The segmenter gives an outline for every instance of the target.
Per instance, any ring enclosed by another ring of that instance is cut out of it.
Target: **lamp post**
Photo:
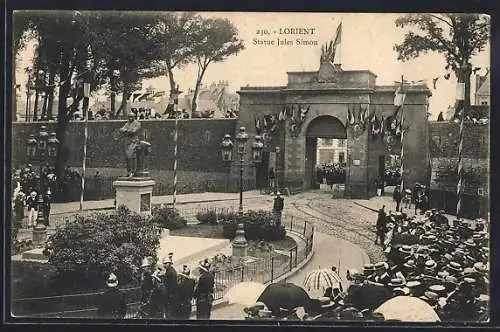
[[[275,186],[274,190],[276,195],[279,190],[279,185],[278,180],[279,182],[279,171],[278,167],[279,163],[278,160],[280,151],[280,147],[277,146],[275,149]]]
[[[39,165],[40,189],[39,187],[37,202],[38,208],[36,224],[33,230],[33,241],[35,245],[40,245],[44,243],[46,239],[46,228],[48,224],[48,220],[45,220],[45,216],[44,209],[46,209],[46,205],[44,191],[45,184],[42,166],[56,157],[57,149],[59,143],[55,133],[48,134],[46,126],[42,126],[37,138],[32,133],[26,143],[26,150],[28,158],[32,161],[37,161]]]
[[[244,158],[246,150],[246,144],[249,138],[245,127],[240,127],[238,132],[235,138],[237,145],[237,151],[240,157],[239,187],[240,194],[239,199],[239,214],[242,215],[243,213],[243,180],[244,162]],[[232,152],[234,144],[231,140],[231,136],[226,133],[221,144],[221,149],[223,161],[229,162],[232,161]],[[256,165],[262,161],[262,152],[264,144],[263,143],[261,137],[257,135],[252,145],[252,160]]]

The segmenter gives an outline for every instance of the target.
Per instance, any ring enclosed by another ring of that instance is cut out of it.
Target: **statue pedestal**
[[[151,201],[153,188],[155,183],[151,178],[137,177],[132,177],[128,178],[120,178],[113,182],[113,186],[116,190],[116,209],[121,205],[125,205],[131,211],[138,213],[144,213],[149,214],[151,211]]]

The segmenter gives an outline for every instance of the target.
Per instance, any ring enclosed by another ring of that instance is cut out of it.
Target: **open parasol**
[[[419,298],[407,296],[399,296],[389,300],[376,309],[375,312],[382,314],[386,320],[396,320],[406,322],[439,322],[440,318],[431,306],[427,303]]]
[[[305,289],[309,291],[314,290],[319,290],[323,292],[329,287],[334,288],[339,288],[342,292],[342,282],[340,276],[336,273],[330,270],[326,269],[318,269],[309,273],[304,280],[303,285]]]
[[[266,286],[260,283],[254,282],[241,282],[228,290],[224,297],[230,304],[241,304],[247,306],[249,306],[257,302],[258,297],[260,296],[266,287]]]
[[[300,307],[304,307],[307,313],[309,312],[311,307],[311,299],[304,289],[292,283],[286,283],[282,284],[271,284],[265,289],[257,300],[257,301],[265,304],[273,313],[276,317],[280,312],[280,308],[287,310],[291,310]]]

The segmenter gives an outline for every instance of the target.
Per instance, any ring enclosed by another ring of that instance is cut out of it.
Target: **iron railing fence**
[[[214,270],[215,285],[214,300],[220,300],[230,288],[241,282],[250,281],[265,283],[273,282],[290,272],[307,258],[313,249],[314,226],[307,220],[293,216],[283,215],[282,222],[288,233],[295,234],[298,241],[294,247],[284,250],[276,250],[267,257],[254,258],[250,257],[237,266]],[[70,318],[97,317],[98,296],[105,290],[97,290],[92,292],[43,297],[12,299],[12,314],[17,317],[45,317]],[[140,304],[141,292],[139,285],[121,289],[127,299],[128,307],[126,318],[135,318]],[[181,215],[188,214],[189,218],[199,212],[205,211],[211,207],[206,207],[195,209],[180,209]],[[221,211],[225,209],[234,209],[234,207],[220,207]]]

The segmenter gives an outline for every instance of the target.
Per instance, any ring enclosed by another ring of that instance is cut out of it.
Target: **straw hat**
[[[427,260],[425,263],[425,268],[428,269],[433,269],[437,267],[437,264],[434,260],[430,259],[432,260]]]
[[[463,271],[462,266],[458,263],[454,261],[452,261],[447,265],[447,269],[456,274],[461,272]]]
[[[396,296],[408,296],[410,293],[410,289],[407,287],[397,287],[393,289],[393,294]]]
[[[481,262],[478,262],[474,264],[473,267],[474,270],[479,273],[486,273],[487,271],[486,265]]]
[[[113,273],[111,273],[108,277],[106,281],[106,283],[109,288],[113,288],[118,286],[118,280],[117,276]]]
[[[372,264],[365,264],[363,267],[363,274],[366,276],[371,275],[375,270],[375,266]]]
[[[260,309],[258,312],[258,316],[261,317],[272,317],[272,311],[265,309]]]
[[[385,270],[387,270],[389,267],[387,262],[380,262],[376,263],[374,267],[376,271]]]
[[[405,282],[400,278],[393,278],[387,285],[390,287],[394,287],[398,288],[399,287],[403,287],[405,286]]]
[[[442,285],[436,284],[437,285],[433,285],[429,286],[429,291],[433,292],[439,295],[440,296],[445,296],[447,292],[446,291],[446,287]]]

